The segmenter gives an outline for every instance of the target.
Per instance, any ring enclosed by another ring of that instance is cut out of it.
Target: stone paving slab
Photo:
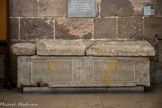
[[[34,107],[35,108],[161,108],[162,106],[162,87],[152,87],[154,88],[150,88],[150,90],[145,93],[99,93],[64,93],[58,94],[60,93],[42,94],[38,94],[24,93],[26,94],[21,93],[20,89],[14,89],[10,90],[4,89],[0,89],[0,101],[3,102],[9,103],[13,103],[17,104],[21,102],[25,104],[26,103],[33,103],[37,105],[39,105]],[[13,108],[21,108],[20,106],[16,106]],[[8,108],[9,107],[0,106],[0,107],[4,108]],[[24,106],[24,108],[31,108],[28,106]]]

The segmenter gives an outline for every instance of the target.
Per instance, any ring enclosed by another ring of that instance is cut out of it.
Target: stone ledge
[[[86,50],[87,46],[85,44],[84,45],[82,41],[66,41],[60,40],[58,41],[42,40],[38,42],[37,43],[36,47],[37,51],[37,55],[85,55]]]
[[[11,46],[12,52],[13,53],[16,55],[35,55],[35,49],[36,51],[35,44],[27,43],[17,43],[19,44],[15,44]]]
[[[144,87],[136,86],[134,87],[124,87],[108,88],[105,87],[101,88],[57,88],[41,87],[23,87],[23,93],[143,93],[144,91]]]
[[[146,41],[99,41],[95,43],[90,47],[89,48],[86,52],[87,55],[92,56],[155,56],[155,52],[153,47]]]
[[[155,56],[155,52],[153,47],[146,41],[80,41],[68,40],[70,41],[60,40],[55,41],[53,40],[40,40],[42,41],[38,41],[36,45],[36,55],[47,56],[89,56],[120,56],[124,57],[139,56]],[[35,55],[35,44],[25,43],[20,43],[12,46],[12,52],[17,55]]]

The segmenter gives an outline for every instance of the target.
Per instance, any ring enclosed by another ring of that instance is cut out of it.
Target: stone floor
[[[7,90],[5,89],[0,89],[0,108],[13,108],[21,107],[23,106],[25,108],[33,107],[42,108],[162,108],[162,87],[154,87],[149,89],[144,93],[57,93],[47,94],[49,93],[43,94],[22,94],[20,89]],[[6,107],[2,106],[2,104],[6,105],[13,104],[9,106],[11,107]]]

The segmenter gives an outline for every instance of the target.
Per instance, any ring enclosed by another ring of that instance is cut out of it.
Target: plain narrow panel
[[[0,41],[2,41],[6,40],[6,0],[0,0]]]

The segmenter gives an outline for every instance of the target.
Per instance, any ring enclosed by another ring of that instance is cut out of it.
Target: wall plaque
[[[68,17],[96,17],[96,0],[68,0]]]

